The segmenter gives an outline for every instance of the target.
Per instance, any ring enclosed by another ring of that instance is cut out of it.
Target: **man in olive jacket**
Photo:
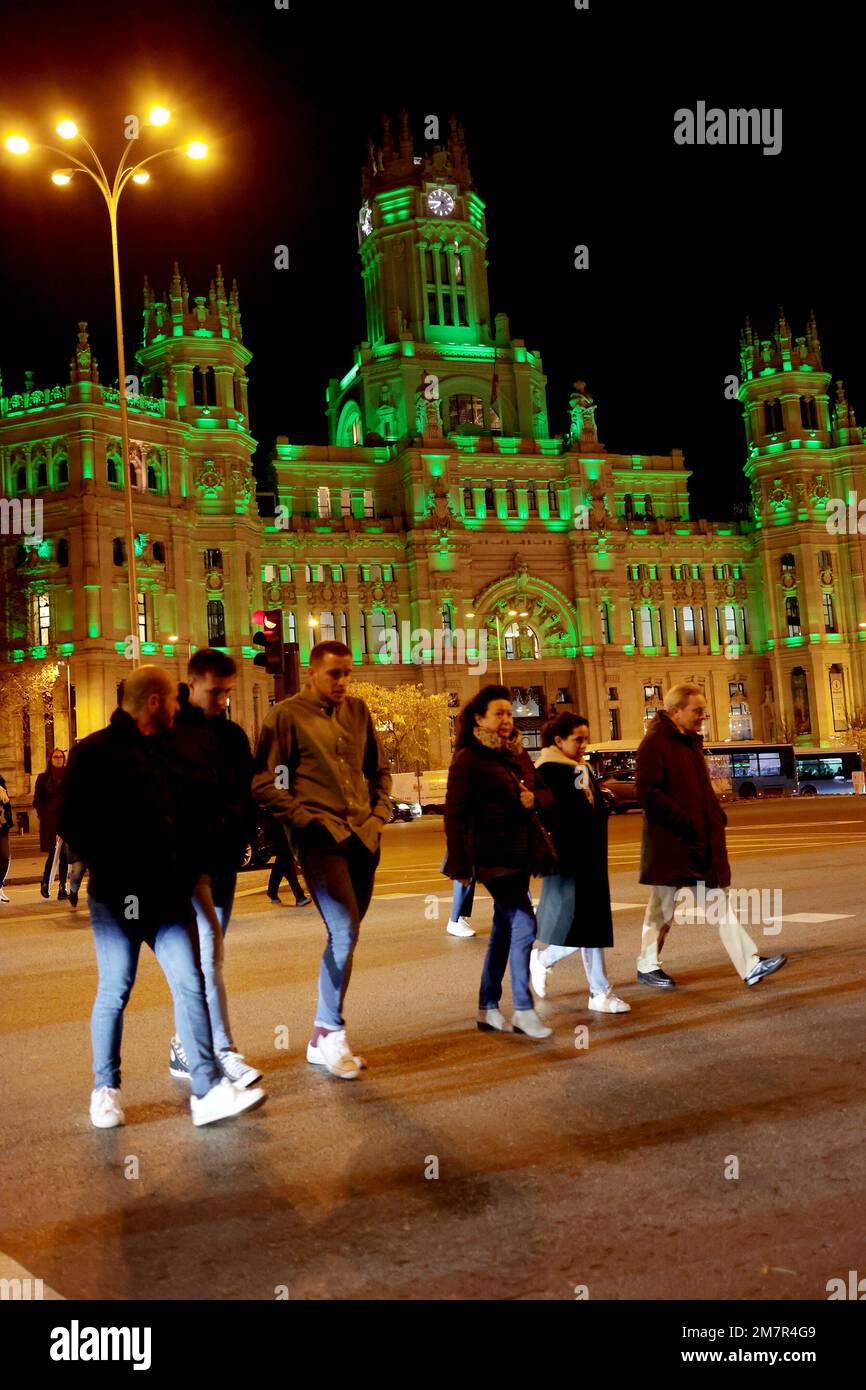
[[[636,795],[644,811],[639,882],[653,886],[645,916],[637,968],[638,983],[673,990],[676,982],[660,967],[659,956],[672,922],[680,888],[715,890],[711,898],[722,901],[722,910],[707,919],[718,922],[721,940],[735,968],[748,987],[785,964],[785,955],[763,958],[738,920],[728,897],[731,875],[726,846],[726,816],[713,789],[705,759],[700,731],[706,714],[706,702],[699,686],[684,683],[669,690],[637,753]]]

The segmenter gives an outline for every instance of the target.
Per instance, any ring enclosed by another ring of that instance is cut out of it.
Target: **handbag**
[[[556,872],[558,867],[558,856],[552,839],[534,807],[530,812],[530,868],[533,876],[542,877]],[[513,769],[509,768],[516,781],[518,789],[522,789],[522,781]]]

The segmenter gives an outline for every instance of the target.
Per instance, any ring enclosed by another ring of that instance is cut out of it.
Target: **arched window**
[[[40,459],[37,464],[36,475],[36,490],[47,488],[48,484],[48,466],[46,460]]]
[[[60,567],[65,568],[69,566],[69,542],[67,538],[62,538],[58,541],[57,554],[57,562]]]
[[[506,659],[513,660],[538,659],[540,655],[539,643],[538,638],[534,630],[525,624],[511,623],[505,629],[503,633],[504,654]]]
[[[226,645],[224,603],[220,600],[209,600],[207,606],[208,646],[213,647],[221,647]]]
[[[327,610],[320,613],[319,618],[319,623],[317,631],[317,641],[332,641],[336,640],[336,633],[335,616],[333,611]]]
[[[165,544],[159,541],[153,543],[152,551],[154,560],[157,564],[165,565]]]
[[[475,512],[472,488],[468,486],[463,488],[463,497],[464,515],[469,516],[474,516]]]
[[[509,515],[516,515],[517,507],[515,490],[513,482],[509,481],[506,486],[506,510]]]
[[[147,463],[147,490],[158,494],[159,491],[159,467],[156,460],[149,459]]]
[[[530,515],[537,515],[538,509],[537,494],[536,487],[534,482],[529,482],[527,488],[527,510]]]
[[[106,462],[106,479],[109,485],[114,486],[120,486],[121,472],[121,463],[119,458],[113,453],[109,453]]]
[[[233,397],[234,409],[240,413],[243,409],[242,381],[237,375],[233,377]]]
[[[627,493],[624,499],[624,517],[627,524],[633,522],[635,513],[634,508],[633,494]]]
[[[384,611],[376,609],[369,613],[369,653],[378,658],[382,653],[386,637],[386,615]]]
[[[121,538],[115,537],[112,542],[113,552],[113,564],[121,567],[124,563],[124,545]]]
[[[600,605],[601,627],[601,639],[603,644],[607,645],[612,643],[610,612],[610,605],[605,602]]]
[[[193,401],[196,406],[211,406],[216,404],[215,372],[212,367],[203,368],[196,366],[193,370]]]
[[[495,502],[495,494],[493,485],[490,480],[486,485],[484,491],[485,510],[488,515],[495,514],[496,507]]]
[[[797,598],[793,596],[788,596],[785,602],[785,606],[787,629],[787,634],[789,637],[801,635],[801,624],[799,606]]]
[[[818,425],[817,405],[814,397],[800,397],[800,401],[801,421],[804,429],[818,430]]]
[[[441,609],[441,623],[442,631],[450,633],[453,631],[453,621],[452,610],[450,604],[444,603]]]
[[[451,432],[455,431],[462,425],[469,425],[483,428],[484,421],[482,400],[479,396],[462,394],[450,396],[448,403],[449,415],[449,428]]]
[[[56,484],[58,487],[68,485],[69,481],[69,466],[67,457],[61,454],[56,460],[55,466],[56,470]]]
[[[833,598],[830,593],[825,592],[822,598],[823,614],[826,633],[837,633],[837,628]]]
[[[654,517],[653,502],[651,494],[646,494],[644,498],[644,514],[647,519],[651,519]]]
[[[790,574],[796,576],[796,567],[795,558],[792,553],[786,553],[781,556],[780,561],[780,571],[781,575]]]
[[[24,493],[27,489],[27,473],[26,464],[20,463],[15,471],[15,488],[18,493]]]
[[[547,488],[548,508],[550,517],[559,517],[559,501],[555,482],[550,481]]]

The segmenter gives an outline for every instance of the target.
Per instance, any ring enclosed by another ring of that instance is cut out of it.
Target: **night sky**
[[[296,442],[325,443],[324,393],[328,378],[345,374],[365,330],[355,222],[368,135],[381,141],[381,113],[408,107],[419,153],[426,114],[463,121],[476,187],[487,205],[492,313],[509,312],[512,332],[544,356],[551,433],[563,433],[571,383],[582,377],[597,400],[599,435],[611,451],[650,453],[681,447],[692,470],[692,514],[726,517],[745,496],[740,406],[724,398],[724,376],[738,370],[738,334],[747,313],[760,337],[769,335],[780,304],[796,337],[814,306],[828,370],[842,377],[862,422],[866,422],[866,362],[863,351],[862,115],[857,102],[863,79],[847,76],[840,56],[849,48],[842,7],[793,5],[613,4],[595,0],[581,13],[567,0],[522,6],[371,4],[354,7],[296,0],[283,12],[269,0],[176,6],[154,2],[144,6],[4,6],[1,121],[51,142],[57,118],[73,115],[112,168],[123,147],[122,118],[160,99],[173,110],[178,138],[202,135],[214,155],[203,167],[181,158],[156,166],[150,187],[125,192],[120,231],[128,351],[139,340],[142,276],[162,292],[177,258],[194,294],[206,294],[217,260],[239,282],[245,341],[251,349],[251,416],[261,462],[280,433]],[[0,362],[6,395],[21,388],[28,367],[40,386],[66,380],[78,319],[88,319],[103,380],[116,380],[107,215],[93,184],[54,189],[47,155],[18,161],[0,154],[0,259],[3,287]],[[756,148],[679,148],[673,141],[674,111],[702,100],[710,106],[783,107],[783,150],[773,158]],[[574,269],[574,246],[589,245],[590,270]],[[289,246],[291,269],[274,269],[274,246]]]

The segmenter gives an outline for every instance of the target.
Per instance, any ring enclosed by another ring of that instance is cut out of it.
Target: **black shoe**
[[[276,904],[281,905],[281,901],[280,896],[276,895],[266,894],[269,901]]]
[[[58,901],[62,901],[67,900],[68,896],[67,890],[65,886],[61,886],[58,890],[57,899]]]
[[[654,970],[649,972],[637,971],[637,979],[638,983],[666,990],[674,989],[676,986],[675,981],[659,967]]]
[[[763,978],[779,969],[787,962],[787,957],[783,954],[768,958],[760,957],[756,964],[745,978],[744,983],[750,987],[758,983]]]
[[[77,910],[79,895],[79,889],[69,889],[68,894],[68,899],[72,908]]]
[[[49,889],[46,883],[42,882],[40,889],[41,896],[45,899],[50,899],[50,894]]]
[[[303,907],[310,904],[314,900],[309,896],[305,896],[295,900],[295,907]]]
[[[179,1038],[174,1036],[170,1045],[169,1067],[170,1075],[177,1079],[190,1079],[190,1069],[186,1055]]]

